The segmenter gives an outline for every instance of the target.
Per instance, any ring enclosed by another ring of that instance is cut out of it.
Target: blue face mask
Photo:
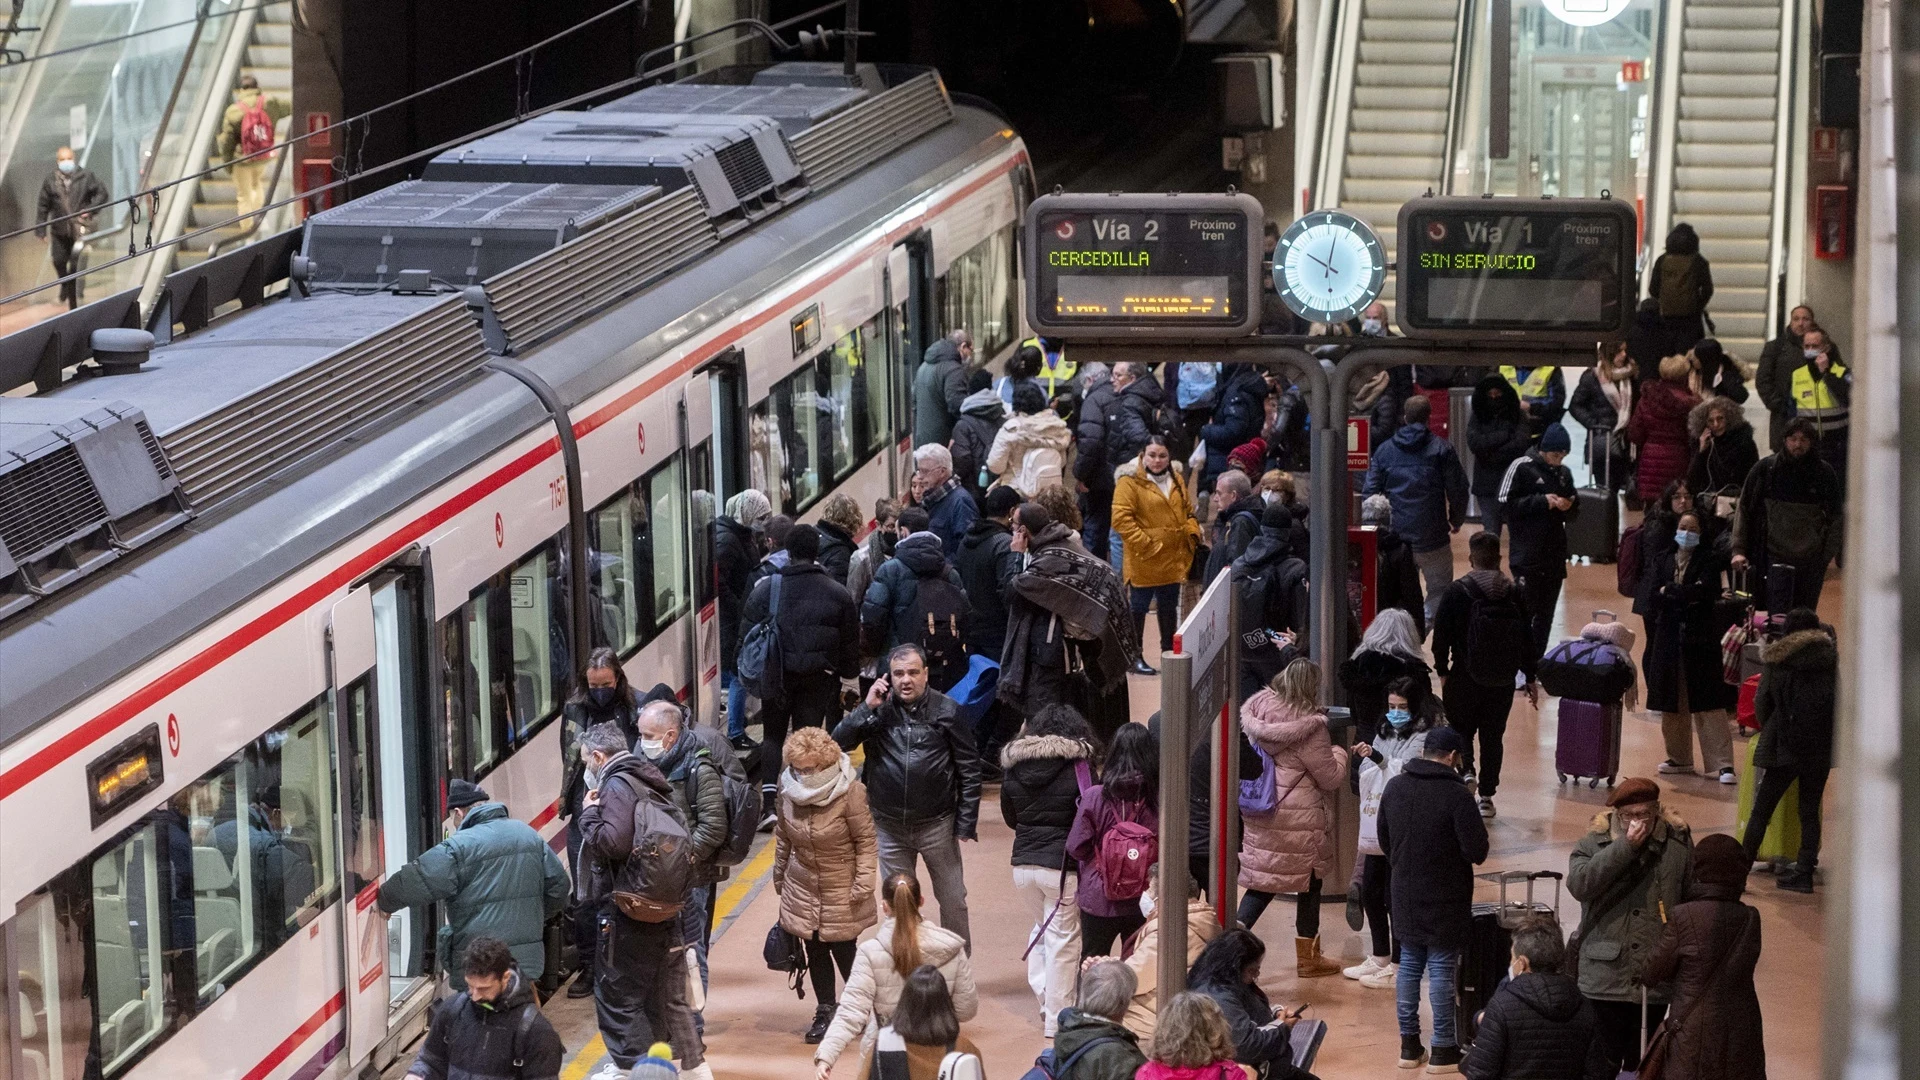
[[[1690,550],[1696,548],[1700,541],[1700,534],[1694,531],[1684,530],[1678,530],[1675,535],[1675,540],[1677,547],[1683,550]]]
[[[57,167],[60,172],[66,174],[70,174],[74,172],[76,168],[76,163],[70,159],[57,161]]]
[[[1386,713],[1387,720],[1396,729],[1405,727],[1411,723],[1412,719],[1409,709],[1389,709]]]
[[[592,687],[588,692],[590,700],[597,706],[604,708],[611,705],[615,700],[617,687]]]

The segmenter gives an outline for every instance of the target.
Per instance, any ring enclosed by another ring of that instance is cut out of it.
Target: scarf
[[[1619,370],[1606,363],[1596,367],[1596,375],[1601,391],[1616,411],[1614,431],[1624,430],[1629,422],[1633,401],[1633,385],[1631,381],[1636,366],[1629,364]]]
[[[842,752],[835,766],[818,775],[802,776],[790,766],[781,772],[780,781],[781,795],[799,806],[822,806],[830,804],[845,794],[855,778],[855,771],[848,755]]]

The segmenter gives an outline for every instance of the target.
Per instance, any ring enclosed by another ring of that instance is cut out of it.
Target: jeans
[[[1113,916],[1098,916],[1083,910],[1079,912],[1081,935],[1081,952],[1083,956],[1106,956],[1111,954],[1114,945],[1131,936],[1144,925],[1145,917],[1139,910],[1137,904],[1133,909]]]
[[[1817,865],[1822,829],[1821,806],[1830,770],[1778,765],[1764,770],[1754,795],[1748,826],[1743,843],[1748,859],[1755,859],[1780,800],[1797,779],[1800,784],[1798,810],[1801,832],[1801,842],[1796,864],[1800,871],[1811,873]]]
[[[967,941],[969,955],[972,948],[962,859],[953,816],[944,817],[906,827],[876,819],[877,853],[882,879],[897,873],[916,875],[916,856],[925,861],[940,910],[940,926]]]
[[[784,742],[790,731],[805,727],[825,727],[830,717],[838,719],[840,682],[832,673],[803,675],[788,671],[785,676],[783,692],[779,698],[762,701],[763,740],[760,748],[761,760],[759,778],[763,793],[775,791],[782,766]],[[775,801],[764,798],[767,813],[772,810]]]
[[[1317,876],[1311,876],[1308,891],[1298,894],[1296,914],[1296,936],[1304,938],[1317,937],[1319,933],[1321,898],[1323,883]],[[1243,891],[1236,916],[1241,926],[1251,929],[1277,894],[1253,889]]]
[[[709,985],[708,953],[709,949],[710,919],[715,888],[712,884],[693,887],[679,917],[682,943],[695,951],[704,992]],[[704,1013],[696,1012],[692,1015],[696,1032],[704,1036]]]
[[[727,732],[730,739],[738,738],[746,734],[746,692],[743,684],[734,673],[722,671],[721,684],[726,694],[727,712]]]
[[[1390,918],[1390,867],[1386,856],[1364,855],[1362,862],[1362,881],[1361,886],[1363,905],[1371,938],[1371,955],[1377,957],[1390,957],[1394,955]]]
[[[806,955],[808,974],[818,1007],[837,1004],[835,972],[837,966],[841,981],[847,980],[854,961],[858,944],[857,940],[821,942],[817,930],[811,938],[803,941]]]
[[[1132,586],[1130,604],[1137,636],[1141,643],[1143,655],[1146,653],[1145,622],[1149,607],[1154,606],[1163,652],[1172,652],[1175,633],[1178,625],[1178,609],[1181,585],[1177,583],[1159,586]]]
[[[1055,1032],[1059,1011],[1074,1005],[1081,951],[1080,914],[1076,900],[1077,874],[1069,870],[1063,879],[1060,870],[1041,866],[1017,865],[1012,868],[1014,890],[1034,922],[1027,938],[1032,947],[1027,956],[1028,983],[1042,1007],[1045,1035],[1051,1038]]]
[[[1557,608],[1565,576],[1549,576],[1536,574],[1516,575],[1516,580],[1526,599],[1532,624],[1534,655],[1541,656],[1545,654],[1557,623]]]
[[[49,251],[56,277],[65,277],[75,270],[74,250],[78,241],[71,238],[63,238],[56,232],[50,232]],[[58,297],[71,309],[77,307],[82,295],[83,278],[61,283]]]
[[[1459,950],[1403,942],[1400,946],[1400,957],[1396,983],[1396,1004],[1400,1035],[1417,1038],[1421,1035],[1419,1005],[1422,975],[1427,979],[1428,998],[1434,1018],[1431,1045],[1436,1048],[1458,1046],[1455,1024],[1456,975],[1460,956]]]
[[[645,923],[629,919],[613,908],[610,900],[598,918],[598,954],[595,967],[595,1000],[598,1025],[610,1056],[622,1070],[631,1069],[654,1041],[667,1041],[683,1068],[697,1068],[704,1060],[704,1043],[695,1028],[686,999],[684,948],[677,922]]]
[[[1425,592],[1424,605],[1426,623],[1430,629],[1442,595],[1455,578],[1453,552],[1450,543],[1426,552],[1414,552],[1413,559],[1421,574]]]
[[[1467,750],[1462,756],[1462,768],[1467,771],[1477,771],[1473,735],[1479,734],[1477,775],[1479,797],[1490,799],[1497,793],[1504,753],[1503,741],[1515,692],[1511,687],[1486,687],[1477,683],[1463,670],[1456,670],[1443,681],[1443,703],[1448,722],[1466,742]]]

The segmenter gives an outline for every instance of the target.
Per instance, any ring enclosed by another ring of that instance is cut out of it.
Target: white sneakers
[[[589,1080],[626,1080],[627,1072],[609,1060],[596,1072],[591,1076]]]
[[[1390,958],[1369,956],[1360,963],[1342,969],[1342,974],[1349,979],[1360,980],[1371,974],[1382,971],[1393,971],[1393,966]]]
[[[1694,772],[1693,766],[1689,764],[1679,764],[1668,758],[1657,766],[1657,772],[1661,774],[1674,775],[1688,775]]]
[[[1394,990],[1396,985],[1397,965],[1391,965],[1361,977],[1358,981],[1364,988]]]
[[[1718,775],[1718,782],[1724,785],[1733,785],[1737,784],[1737,776],[1732,768],[1723,768]]]

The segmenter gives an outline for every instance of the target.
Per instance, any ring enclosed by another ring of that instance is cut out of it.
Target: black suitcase
[[[1784,616],[1793,608],[1796,589],[1796,567],[1787,563],[1773,563],[1768,567],[1765,584],[1766,608],[1771,629],[1777,634],[1784,621]]]
[[[1599,485],[1577,488],[1575,495],[1577,514],[1566,526],[1569,556],[1584,557],[1597,564],[1613,563],[1616,559],[1620,533],[1619,499],[1610,482],[1611,454],[1603,454],[1602,476]]]
[[[1559,893],[1563,875],[1556,871],[1508,871],[1475,875],[1481,879],[1500,884],[1499,903],[1474,903],[1468,943],[1463,950],[1456,979],[1456,1016],[1458,1045],[1464,1050],[1471,1045],[1482,1012],[1506,977],[1511,963],[1512,933],[1526,917],[1546,914],[1558,923]],[[1555,883],[1553,905],[1534,901],[1534,883],[1547,878]],[[1509,896],[1510,885],[1525,883],[1525,900],[1514,900]]]

